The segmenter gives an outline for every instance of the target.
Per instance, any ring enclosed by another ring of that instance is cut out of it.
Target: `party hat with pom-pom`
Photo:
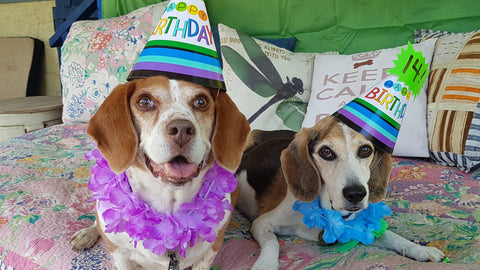
[[[375,145],[382,150],[390,154],[392,153],[394,148],[403,119],[408,106],[409,102],[413,102],[420,92],[428,77],[429,72],[429,68],[421,52],[416,52],[409,42],[407,49],[403,49],[398,55],[398,59],[394,61],[395,67],[389,70],[390,75],[376,84],[368,91],[364,94],[356,98],[334,113],[333,115],[356,131],[361,133]]]
[[[206,87],[225,89],[225,86],[219,59],[216,49],[206,8],[204,1],[200,0],[171,0],[158,24],[154,29],[145,47],[131,71],[127,80],[163,75],[169,78],[193,82]]]

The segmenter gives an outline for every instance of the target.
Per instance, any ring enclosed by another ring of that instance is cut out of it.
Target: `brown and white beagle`
[[[317,228],[310,229],[302,222],[303,214],[292,209],[294,202],[298,200],[309,202],[319,196],[320,208],[338,210],[345,219],[353,219],[371,203],[379,202],[385,197],[391,169],[391,156],[380,151],[361,134],[350,128],[333,117],[329,116],[321,120],[313,128],[305,128],[296,134],[290,131],[252,131],[247,141],[241,163],[236,173],[241,192],[235,207],[252,221],[251,232],[260,245],[261,253],[252,269],[278,269],[279,244],[275,234],[284,235],[295,235],[308,240],[321,241],[323,232]],[[375,246],[393,250],[403,255],[419,261],[441,261],[446,256],[437,248],[420,246],[388,230],[373,242]]]
[[[163,213],[176,211],[183,203],[191,201],[198,192],[204,180],[203,176],[215,161],[224,168],[232,172],[236,170],[241,160],[242,151],[250,129],[246,119],[225,92],[207,88],[189,82],[168,79],[162,76],[138,79],[117,86],[106,99],[91,120],[88,129],[88,134],[94,139],[99,150],[116,173],[126,172],[133,192],[142,200],[155,210]],[[74,248],[82,250],[93,246],[101,234],[109,245],[114,263],[118,269],[167,269],[170,256],[154,254],[140,243],[135,247],[131,238],[125,233],[106,233],[102,213],[97,209],[97,221],[93,226],[81,230],[74,234],[71,241]],[[217,237],[213,243],[199,242],[187,249],[185,258],[177,255],[180,269],[191,267],[195,269],[210,269],[210,265],[223,242],[224,232],[231,216],[230,211],[226,211],[225,217],[215,229]],[[234,204],[236,191],[226,197]]]

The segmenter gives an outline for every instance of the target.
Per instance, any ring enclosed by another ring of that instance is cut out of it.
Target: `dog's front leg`
[[[119,270],[140,270],[157,268],[159,266],[157,265],[144,265],[140,264],[133,260],[137,259],[142,260],[143,258],[133,255],[132,257],[132,253],[128,250],[114,250],[116,251],[111,251],[111,253],[110,254],[114,262],[115,267]]]
[[[379,247],[388,249],[393,250],[402,255],[417,261],[428,261],[439,262],[445,259],[446,256],[438,249],[434,247],[430,247],[422,246],[412,242],[397,234],[388,230],[383,234],[383,235],[375,240],[372,245]]]
[[[211,266],[214,260],[217,253],[217,252],[209,248],[205,254],[203,254],[202,259],[201,259],[194,264],[191,268],[193,270],[207,270],[211,269]]]
[[[279,269],[278,257],[279,259],[279,244],[277,238],[275,234],[275,227],[269,221],[268,214],[260,216],[252,222],[251,232],[253,236],[260,245],[260,255],[255,263],[252,268],[254,270],[262,270]]]
[[[73,234],[70,242],[74,249],[80,250],[84,250],[92,247],[97,241],[100,236],[99,231],[98,233],[96,222],[91,226],[86,228],[82,229]]]

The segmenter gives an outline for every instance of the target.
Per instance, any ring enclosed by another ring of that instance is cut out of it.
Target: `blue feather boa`
[[[368,207],[360,212],[358,216],[352,220],[344,220],[340,213],[335,210],[328,210],[320,208],[319,198],[317,197],[313,202],[308,202],[296,201],[293,206],[293,210],[303,213],[303,221],[310,229],[314,227],[324,230],[323,239],[326,243],[333,243],[337,241],[343,243],[353,240],[368,245],[374,242],[376,232],[386,229],[386,223],[382,218],[391,214],[392,212],[389,206],[382,202],[372,204],[370,202]]]

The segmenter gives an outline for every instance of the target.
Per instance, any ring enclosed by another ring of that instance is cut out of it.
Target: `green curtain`
[[[454,32],[464,32],[480,29],[480,4],[477,0],[374,0],[225,0],[205,0],[212,25],[222,23],[256,37],[269,38],[294,37],[298,40],[294,51],[322,52],[327,51],[338,51],[346,54],[404,45],[407,40],[413,41],[413,31],[417,29],[425,29],[442,30]],[[140,7],[160,2],[160,0],[102,0],[102,18],[108,18],[122,15]]]

